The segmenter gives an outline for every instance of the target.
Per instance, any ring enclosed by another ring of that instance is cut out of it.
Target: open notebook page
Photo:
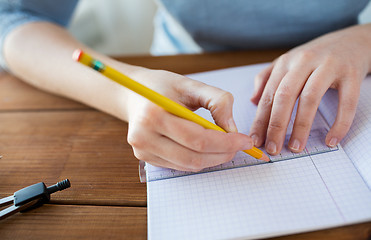
[[[371,190],[371,117],[371,76],[368,76],[362,83],[360,96],[356,114],[351,127],[348,133],[341,143],[345,151],[351,159],[367,183]],[[335,119],[338,105],[338,96],[337,91],[331,90],[326,93],[320,105],[320,110],[327,122],[332,125]]]
[[[150,239],[211,239],[252,238],[272,236],[342,225],[371,219],[371,192],[353,164],[340,146],[338,151],[331,152],[267,164],[258,165],[155,181],[147,182],[148,200],[148,234]],[[256,65],[191,75],[191,77],[219,87],[231,92],[235,96],[234,115],[239,131],[247,132],[254,116],[255,107],[249,101],[253,88],[253,77],[265,66],[261,65]]]

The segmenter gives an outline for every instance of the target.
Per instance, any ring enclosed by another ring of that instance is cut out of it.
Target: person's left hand
[[[336,88],[339,92],[339,102],[336,119],[325,139],[327,145],[333,147],[345,136],[351,125],[355,114],[359,96],[361,82],[371,69],[371,24],[352,27],[325,35],[291,50],[277,59],[257,76],[255,80],[255,91],[251,99],[253,103],[258,104],[257,114],[250,130],[250,135],[253,139],[256,146],[261,146],[265,142],[266,149],[269,154],[276,155],[281,151],[290,119],[296,100],[299,99],[297,113],[288,147],[294,152],[300,152],[305,148],[308,136],[318,107],[322,97],[329,88]]]

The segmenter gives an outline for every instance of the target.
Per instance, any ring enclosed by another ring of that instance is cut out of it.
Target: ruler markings
[[[217,166],[206,168],[201,171],[196,173],[192,172],[179,171],[170,169],[151,170],[150,174],[147,174],[147,181],[152,181],[171,178],[203,173],[223,170],[236,168],[253,166],[263,164],[273,164],[260,161],[242,152],[238,152],[233,160],[227,163],[222,164]],[[294,153],[290,151],[287,147],[290,135],[286,135],[283,150],[282,148],[281,153],[275,156],[270,156],[270,158],[273,163],[276,162],[296,159],[298,158],[339,150],[338,146],[331,148],[324,144],[324,140],[328,130],[324,128],[322,129],[315,129],[311,131],[307,143],[306,148],[300,153]]]

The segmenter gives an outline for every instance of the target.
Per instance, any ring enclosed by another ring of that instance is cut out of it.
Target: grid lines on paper
[[[371,93],[370,95],[371,87],[371,76],[368,76],[362,83],[357,110],[353,122],[349,131],[341,143],[345,151],[352,161],[371,190],[371,153],[370,149],[371,137]],[[325,95],[320,106],[320,110],[330,125],[334,123],[338,107],[338,95],[336,90],[329,90]]]
[[[290,161],[279,161],[272,164],[263,164],[239,168],[150,182],[147,183],[148,193],[148,206],[150,222],[151,239],[196,239],[259,238],[268,234],[278,234],[329,227],[370,219],[371,193],[364,182],[351,161],[339,145],[339,150],[294,159]],[[240,96],[237,99],[237,119],[238,127],[245,134],[249,126],[254,115],[251,107],[242,108]],[[233,72],[245,77],[255,74],[245,71],[239,70],[227,70],[223,78],[239,79]],[[325,112],[320,109],[328,122],[329,111]],[[261,70],[260,66],[250,66],[246,69],[260,68],[253,71]],[[219,73],[215,75],[208,75],[210,79],[216,78]],[[326,104],[328,109],[332,109],[333,105]],[[315,121],[315,126],[324,126]],[[247,122],[246,126],[240,125]],[[251,82],[250,78],[245,82]]]
[[[159,229],[172,238],[183,239],[211,239],[227,237],[232,231],[234,236],[244,236],[246,229],[257,235],[262,234],[267,230],[267,223],[272,231],[278,231],[284,229],[308,227],[327,222],[342,223],[341,217],[317,172],[309,158],[305,157],[299,161],[285,161],[269,165],[259,165],[246,168],[232,169],[220,172],[214,172],[180,178],[169,179],[165,181],[157,181],[148,183],[152,193],[149,208],[157,209],[156,218],[157,222],[152,224],[152,230],[160,236]],[[166,224],[160,222],[166,220]]]

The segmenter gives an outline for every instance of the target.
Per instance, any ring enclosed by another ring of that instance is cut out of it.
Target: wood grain
[[[181,74],[187,74],[224,68],[231,67],[253,64],[272,61],[287,51],[287,49],[282,49],[280,50],[256,51],[221,52],[213,53],[198,54],[152,57],[148,58],[148,56],[119,57],[115,58],[120,61],[135,65],[143,66],[148,68],[157,69],[162,69],[175,72]]]
[[[238,52],[227,52],[190,55],[162,56],[158,57],[144,56],[122,57],[115,57],[120,61],[135,65],[143,66],[154,69],[163,69],[183,74],[187,74],[197,72],[213,70],[227,67],[231,67],[271,61],[279,56],[288,50],[282,50],[260,51]],[[90,109],[90,107],[65,98],[53,95],[39,90],[6,73],[0,73],[0,112],[5,110],[8,111],[44,110],[85,109]]]
[[[126,142],[127,124],[101,112],[88,110],[87,111],[18,112],[0,113],[0,153],[3,157],[0,161],[0,197],[6,196],[23,187],[42,181],[49,185],[53,184],[59,180],[69,178],[73,187],[65,191],[55,194],[52,199],[60,203],[76,204],[146,206],[146,185],[139,182],[138,167],[138,160],[134,158],[131,148]]]
[[[0,236],[1,240],[27,239],[30,240],[51,239],[55,240],[88,239],[146,239],[147,235],[146,208],[101,206],[83,206],[53,205],[49,204],[25,213],[18,213],[6,219],[0,223]]]
[[[15,191],[28,185],[42,181],[49,185],[66,178],[71,180],[72,188],[52,195],[52,203],[24,214],[18,214],[0,223],[0,239],[143,239],[147,238],[146,205],[146,185],[139,183],[138,172],[138,162],[133,156],[131,148],[126,142],[127,124],[112,117],[70,100],[43,92],[8,74],[0,73],[0,155],[4,155],[0,162],[0,198],[10,195]],[[164,69],[184,74],[263,62],[271,61],[287,50],[270,51],[231,52],[155,57],[148,56],[118,57],[120,61],[156,69]],[[283,240],[299,239],[371,239],[371,222],[348,226],[275,238]]]
[[[0,71],[0,112],[5,111],[37,110],[44,109],[52,110],[67,109],[89,109],[89,107],[71,100],[53,95],[39,90],[23,82],[15,77]]]

